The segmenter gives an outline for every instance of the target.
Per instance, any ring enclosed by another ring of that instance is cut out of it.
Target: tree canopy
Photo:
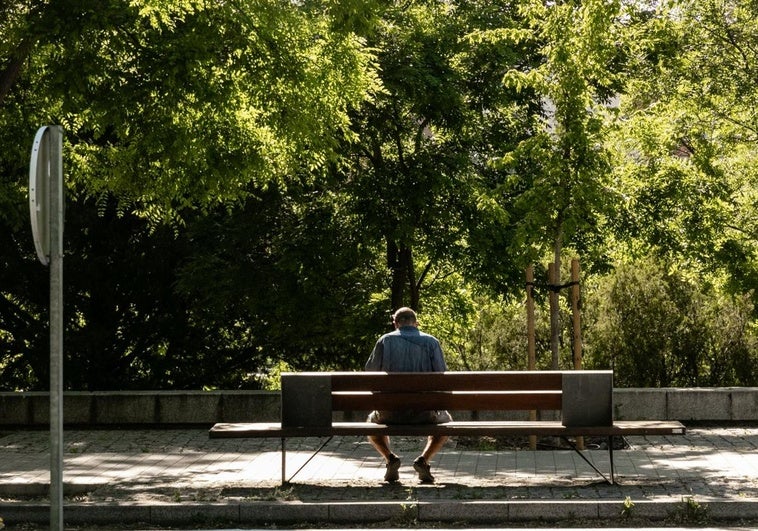
[[[63,125],[67,199],[65,243],[65,379],[71,389],[252,387],[280,367],[360,369],[376,337],[388,329],[390,311],[406,304],[419,310],[423,327],[440,336],[455,368],[520,368],[524,268],[534,262],[543,277],[545,264],[579,254],[586,277],[588,365],[624,367],[630,385],[754,383],[758,289],[758,198],[755,71],[758,66],[754,0],[716,0],[649,3],[597,0],[392,1],[164,0],[14,0],[0,4],[0,287],[0,389],[43,389],[47,384],[47,272],[36,260],[29,229],[27,191],[29,152],[35,129],[46,123]],[[639,322],[660,323],[661,343],[626,324],[627,311]],[[704,326],[714,314],[724,319],[719,327]],[[687,349],[674,349],[677,337],[686,338]],[[646,305],[657,290],[670,294]]]
[[[11,59],[3,74],[3,86],[11,84],[1,100],[5,108],[26,109],[25,119],[59,122],[67,132],[69,186],[86,189],[88,195],[112,193],[128,208],[169,219],[189,208],[203,208],[244,198],[249,186],[284,180],[297,168],[317,169],[334,160],[334,149],[341,137],[349,136],[349,110],[379,87],[371,64],[373,56],[354,33],[340,30],[315,2],[297,8],[288,2],[241,2],[208,3],[202,0],[110,2],[52,0],[27,6],[26,2],[5,3],[12,18],[6,29],[5,56]],[[27,66],[14,67],[19,60]]]

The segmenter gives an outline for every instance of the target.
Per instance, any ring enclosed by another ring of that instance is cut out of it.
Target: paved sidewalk
[[[397,439],[394,450],[404,459],[399,484],[382,484],[384,466],[366,440],[347,437],[334,439],[285,486],[281,487],[279,440],[209,439],[205,429],[65,431],[64,491],[66,495],[65,518],[66,523],[136,523],[174,525],[201,521],[210,524],[255,524],[381,522],[465,522],[506,524],[540,519],[547,522],[575,519],[618,522],[627,517],[686,522],[741,520],[758,523],[758,428],[754,427],[691,428],[685,436],[627,438],[630,448],[614,451],[617,485],[606,484],[577,454],[565,449],[530,451],[475,449],[452,442],[433,460],[434,485],[419,485],[410,465],[420,450],[422,439]],[[45,497],[49,483],[49,434],[45,431],[0,431],[0,516],[9,524],[25,521],[47,523],[50,508]],[[293,474],[322,441],[317,439],[288,440],[287,471]],[[590,448],[585,453],[601,471],[609,470],[608,451]]]

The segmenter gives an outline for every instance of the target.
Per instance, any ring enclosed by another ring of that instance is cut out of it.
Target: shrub
[[[585,296],[585,368],[614,368],[616,385],[633,387],[758,385],[758,338],[751,324],[752,304],[750,294],[734,297],[723,295],[711,283],[699,282],[677,271],[668,271],[653,259],[619,266],[614,273],[601,279]]]

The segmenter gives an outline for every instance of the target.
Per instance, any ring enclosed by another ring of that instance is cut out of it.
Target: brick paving
[[[609,503],[618,514],[629,500],[639,508],[668,502],[669,507],[723,506],[725,516],[758,518],[758,427],[694,427],[684,436],[627,438],[629,448],[614,451],[617,485],[608,485],[580,458],[569,449],[527,450],[496,450],[483,443],[479,448],[460,445],[453,439],[434,460],[432,470],[438,481],[433,485],[419,485],[411,466],[422,445],[422,438],[393,439],[395,450],[404,460],[399,484],[383,485],[384,464],[365,440],[352,437],[335,438],[297,474],[290,485],[281,486],[279,439],[209,439],[205,429],[68,430],[64,434],[64,490],[67,505],[85,507],[108,503],[157,506],[164,504],[236,504],[297,502],[301,504],[333,504],[359,501],[425,504],[443,501],[455,504],[478,502],[481,511],[485,502],[510,503],[511,511],[525,503],[551,502],[561,507],[568,502],[578,511],[582,502]],[[45,431],[5,431],[0,432],[0,516],[23,504],[44,504],[49,482],[49,434]],[[315,439],[287,440],[287,474],[293,474],[323,441]],[[590,448],[584,453],[602,471],[609,470],[608,451]]]

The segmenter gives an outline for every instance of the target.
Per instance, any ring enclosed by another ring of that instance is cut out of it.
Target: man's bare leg
[[[381,454],[385,461],[389,462],[393,454],[390,447],[390,440],[389,436],[368,436],[368,440],[377,451]]]
[[[442,447],[449,438],[446,436],[428,436],[427,443],[421,455],[414,461],[413,466],[414,470],[418,473],[419,478],[422,483],[434,483],[434,478],[430,471],[430,466],[429,462],[432,458]]]
[[[425,460],[428,463],[433,457],[443,446],[449,438],[448,436],[429,436],[427,442],[426,446],[421,455]]]
[[[386,470],[384,478],[386,482],[395,482],[399,480],[400,459],[391,451],[390,444],[390,440],[389,436],[368,436],[368,440],[372,445],[382,456],[386,462]]]

